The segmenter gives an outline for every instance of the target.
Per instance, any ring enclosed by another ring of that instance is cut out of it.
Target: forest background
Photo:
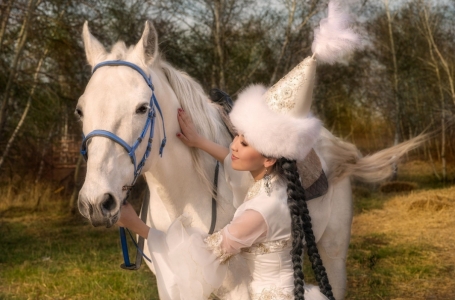
[[[50,199],[51,207],[60,206],[74,214],[78,188],[83,182],[84,164],[78,152],[81,139],[81,129],[73,110],[90,77],[90,67],[86,61],[81,35],[83,22],[87,19],[92,33],[107,47],[119,40],[133,46],[139,39],[146,20],[152,20],[158,32],[160,52],[166,60],[199,81],[207,93],[214,87],[224,90],[235,99],[240,90],[252,83],[273,84],[311,53],[314,28],[326,13],[327,0],[71,0],[1,0],[0,5],[0,218],[13,206],[28,202],[34,210]],[[433,138],[407,156],[408,161],[423,161],[425,166],[408,169],[413,175],[426,172],[423,185],[434,187],[450,187],[455,181],[455,129],[452,125],[455,117],[455,2],[439,0],[349,0],[341,1],[350,7],[356,29],[363,37],[363,47],[341,63],[319,66],[312,110],[332,133],[355,144],[365,155],[413,137],[424,131],[439,131]],[[453,188],[448,197],[453,200]],[[0,264],[7,260],[0,256]]]
[[[137,43],[147,18],[153,21],[160,37],[160,50],[165,59],[197,79],[207,92],[213,87],[218,87],[235,97],[241,89],[252,83],[271,85],[311,53],[313,29],[324,15],[327,1],[317,0],[276,0],[272,1],[236,0],[169,0],[165,1],[103,0],[72,1],[53,0],[3,0],[1,4],[0,37],[0,156],[1,183],[12,183],[15,176],[21,178],[25,175],[36,182],[46,178],[56,178],[54,168],[77,165],[78,156],[74,149],[80,138],[80,126],[74,116],[75,105],[90,76],[90,68],[86,62],[81,37],[82,23],[87,20],[93,33],[108,47],[120,39],[131,45]],[[439,129],[443,132],[425,145],[418,153],[421,159],[441,162],[441,167],[434,169],[434,174],[442,180],[447,179],[446,164],[455,157],[454,128],[446,125],[455,117],[455,35],[454,26],[455,6],[454,2],[417,0],[413,1],[363,0],[349,1],[356,28],[364,38],[364,48],[342,63],[319,66],[313,111],[335,135],[353,142],[366,154],[413,137],[425,130]]]

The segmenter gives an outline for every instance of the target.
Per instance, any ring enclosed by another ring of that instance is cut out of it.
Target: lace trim
[[[272,241],[255,244],[254,244],[250,247],[246,248],[242,248],[241,252],[245,252],[250,253],[257,255],[260,255],[277,252],[281,251],[289,245],[291,245],[291,240],[289,239],[284,239],[280,240]]]
[[[294,296],[292,292],[284,290],[283,288],[271,287],[272,288],[267,288],[263,289],[261,293],[252,293],[250,294],[251,298],[251,300],[293,300]]]
[[[225,264],[233,255],[234,254],[228,253],[222,249],[221,245],[223,238],[221,231],[218,231],[204,239],[204,241],[207,245],[210,251],[211,250],[216,255],[219,260],[221,264]]]
[[[265,191],[269,197],[274,187],[274,184],[276,180],[276,176],[270,176],[269,174],[269,177],[267,181],[265,175],[264,178],[263,178],[259,180],[254,182],[254,183],[248,190],[246,197],[246,201],[251,199],[258,195],[261,191]],[[268,185],[267,186],[267,182],[268,180]]]
[[[262,179],[255,182],[254,183],[248,190],[246,197],[246,200],[249,200],[253,198],[257,195],[258,195],[262,188],[262,181],[263,181]]]

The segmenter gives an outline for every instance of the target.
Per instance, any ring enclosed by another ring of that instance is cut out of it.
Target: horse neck
[[[160,102],[164,117],[167,136],[167,143],[162,158],[157,158],[156,163],[146,170],[150,173],[152,179],[147,181],[152,184],[158,193],[171,218],[174,219],[187,210],[196,209],[202,214],[210,214],[212,190],[212,184],[215,166],[215,159],[200,150],[186,147],[174,134],[180,131],[177,121],[177,108],[182,107],[192,118],[199,132],[207,138],[221,144],[228,145],[230,138],[215,107],[210,105],[199,84],[186,75],[165,64],[162,68],[162,72],[156,69],[156,76],[157,81],[156,89],[158,101],[165,98],[165,102]],[[193,221],[198,222],[198,217]],[[219,195],[222,197],[227,195]]]
[[[187,206],[199,206],[204,202],[209,203],[211,193],[196,171],[193,165],[190,149],[181,147],[176,143],[182,143],[179,141],[172,141],[172,139],[166,147],[168,147],[165,151],[162,158],[159,158],[156,164],[148,171],[151,175],[151,180],[147,183],[154,185],[151,187],[156,189],[162,202],[170,216],[172,220],[182,214]],[[203,165],[209,171],[210,167],[207,163]],[[207,199],[207,201],[202,201],[202,199]]]

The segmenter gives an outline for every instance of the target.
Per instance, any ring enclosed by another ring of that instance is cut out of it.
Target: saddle
[[[328,189],[328,180],[323,170],[321,161],[313,148],[303,161],[296,161],[302,184],[305,190],[306,200],[314,199],[324,195]],[[218,109],[221,117],[232,139],[235,135],[235,132],[231,121],[228,116],[234,104],[229,95],[218,89],[212,89],[210,92],[210,100],[218,105]]]

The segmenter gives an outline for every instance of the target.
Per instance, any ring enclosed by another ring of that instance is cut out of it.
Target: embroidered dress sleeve
[[[227,262],[232,255],[239,253],[241,248],[250,246],[257,240],[265,236],[267,232],[267,225],[261,214],[253,210],[246,210],[240,214],[229,224],[219,231],[210,236],[198,229],[186,226],[187,221],[183,215],[173,222],[166,233],[154,229],[150,229],[147,242],[155,269],[160,299],[186,299],[190,300],[197,299],[207,299],[214,290],[221,286],[227,271]]]
[[[232,256],[240,252],[242,248],[250,247],[254,243],[265,237],[267,233],[267,224],[261,214],[254,210],[246,210],[235,218],[234,218],[232,222],[221,230],[206,238],[205,241],[210,249],[216,254],[222,264],[225,262]]]

